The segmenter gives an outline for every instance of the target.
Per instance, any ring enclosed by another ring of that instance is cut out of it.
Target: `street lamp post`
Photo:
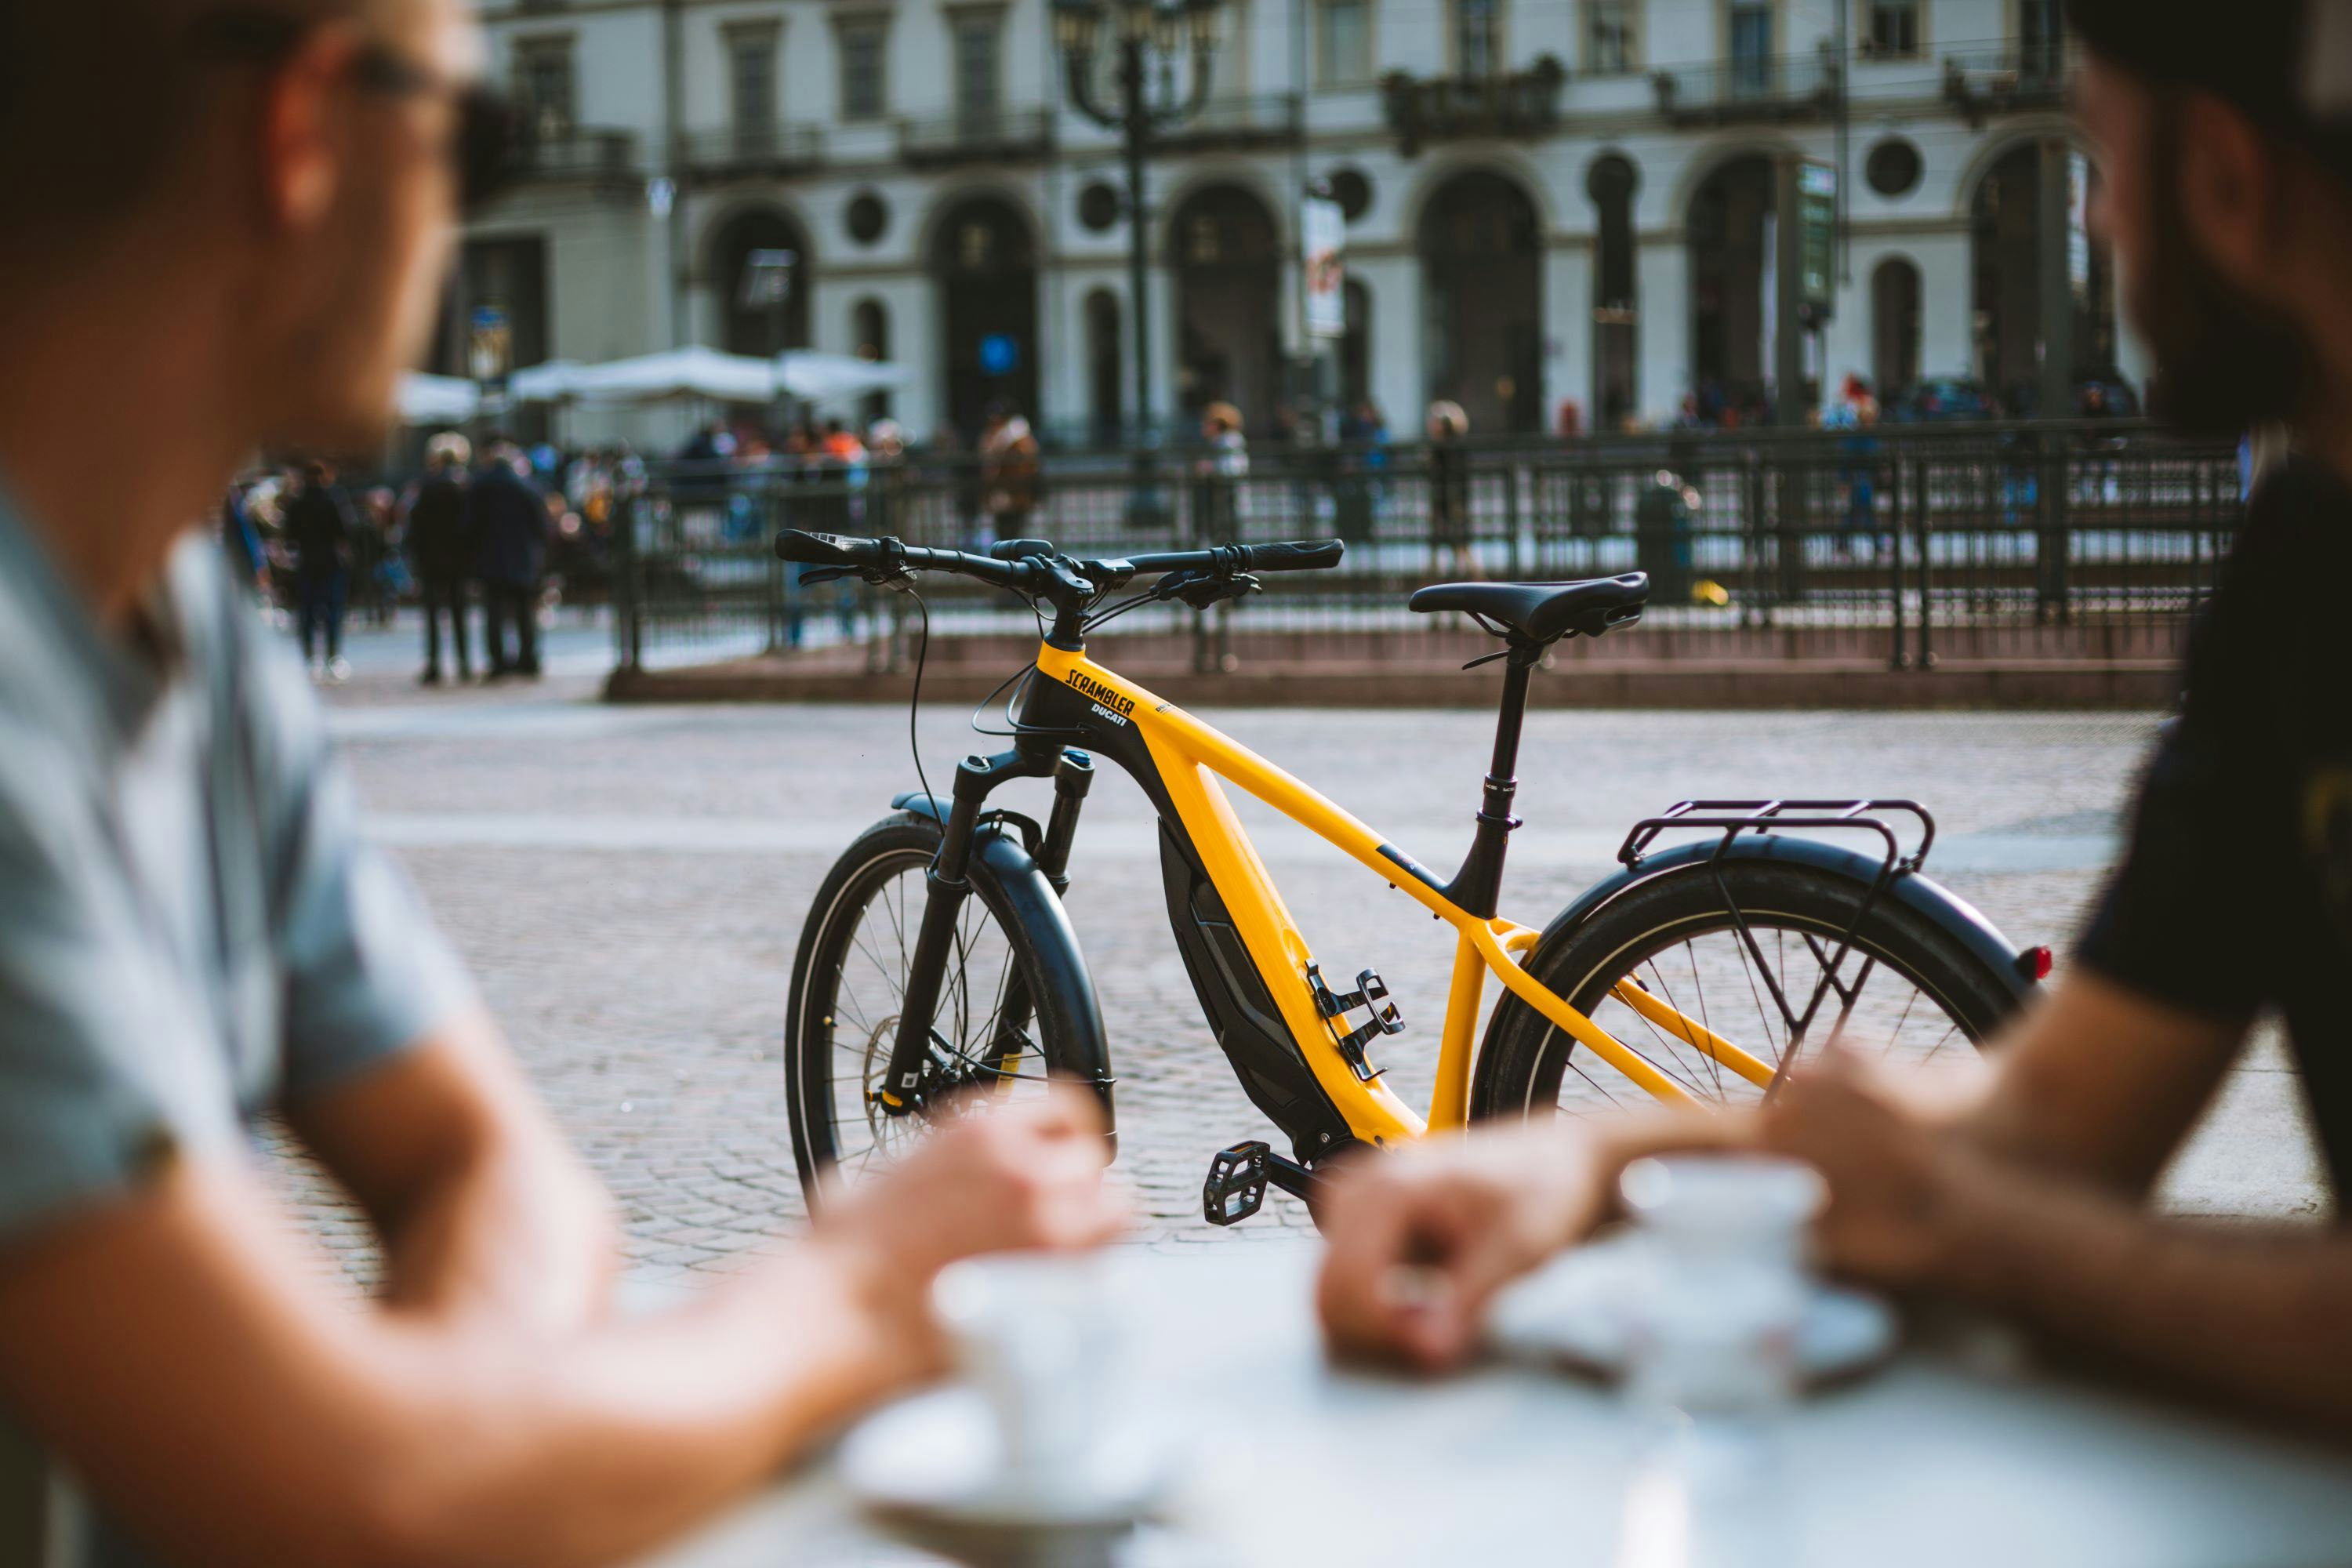
[[[1148,441],[1152,424],[1148,285],[1149,213],[1145,180],[1146,163],[1157,136],[1200,113],[1208,95],[1213,58],[1218,43],[1218,0],[1054,0],[1055,38],[1064,60],[1067,95],[1076,108],[1092,121],[1121,133],[1129,228],[1129,311],[1133,323],[1136,424],[1139,434]],[[1117,100],[1107,104],[1097,95],[1094,68],[1108,9],[1117,15]],[[1174,61],[1188,51],[1191,62],[1189,90],[1180,98],[1175,89]],[[1149,492],[1150,458],[1138,456],[1139,505]]]

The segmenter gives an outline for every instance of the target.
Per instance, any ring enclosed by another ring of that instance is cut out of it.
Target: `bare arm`
[[[1002,1113],[946,1131],[788,1255],[667,1317],[553,1332],[479,1310],[425,1302],[354,1312],[320,1281],[286,1222],[248,1174],[230,1165],[183,1161],[135,1198],[0,1254],[0,1398],[148,1537],[189,1561],[573,1565],[633,1556],[739,1494],[860,1405],[936,1368],[922,1301],[930,1274],[950,1256],[995,1247],[1081,1245],[1101,1239],[1117,1220],[1099,1186],[1100,1141],[1084,1104],[1030,1116]]]
[[[560,1136],[482,1015],[474,1011],[389,1063],[291,1109],[289,1120],[299,1137],[358,1197],[384,1239],[390,1275],[384,1299],[400,1307],[432,1310],[485,1310],[522,1324],[560,1332],[602,1317],[618,1266],[615,1226],[605,1194]]]
[[[1454,1363],[1475,1349],[1485,1308],[1496,1289],[1586,1234],[1611,1211],[1617,1175],[1632,1159],[1666,1151],[1755,1146],[1763,1131],[1752,1111],[1659,1110],[1614,1119],[1567,1119],[1447,1141],[1362,1163],[1326,1202],[1326,1231],[1333,1239],[1321,1289],[1323,1319],[1342,1349],[1398,1355],[1429,1367]],[[2133,1199],[2142,1195],[2212,1093],[2242,1041],[2243,1028],[2158,1005],[2089,973],[2075,973],[1987,1051],[1993,1071],[1963,1088],[1948,1079],[1877,1086],[1887,1100],[1900,1099],[1919,1142],[1965,1143],[1997,1162]],[[1420,1288],[1402,1294],[1393,1287],[1400,1266],[1422,1270]],[[1923,1239],[1906,1230],[1900,1246],[1916,1248]],[[1797,1151],[1826,1163],[1834,1150]],[[1803,1086],[1792,1079],[1789,1099],[1801,1101]]]
[[[1923,1289],[1962,1297],[2101,1354],[2244,1405],[2352,1430],[2352,1244],[2336,1231],[2278,1232],[2193,1224],[2153,1214],[2113,1179],[2120,1160],[2087,1173],[2050,1169],[1936,1127],[1904,1110],[1853,1063],[1825,1062],[1770,1110],[1761,1130],[1766,1145],[1814,1163],[1829,1179],[1832,1200],[1815,1237],[1825,1263],[1840,1272],[1898,1289]]]
[[[2245,1039],[2244,1023],[2207,1018],[2148,1000],[2090,971],[2074,971],[1991,1047],[1996,1070],[1985,1092],[1955,1104],[1952,1125],[1990,1152],[2136,1196],[2144,1194],[2217,1089]]]

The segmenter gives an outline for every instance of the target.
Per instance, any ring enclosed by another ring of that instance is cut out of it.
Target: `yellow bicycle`
[[[848,848],[824,882],[798,945],[787,1024],[786,1089],[798,1169],[810,1202],[892,1156],[935,1121],[1055,1077],[1090,1086],[1113,1109],[1112,1056],[1090,972],[1062,902],[1076,832],[1097,757],[1132,775],[1156,807],[1168,916],[1210,1030],[1248,1094],[1290,1147],[1249,1139],[1213,1154],[1202,1194],[1205,1217],[1227,1225],[1257,1211],[1270,1184],[1312,1201],[1330,1161],[1486,1119],[1584,1110],[1629,1099],[1730,1103],[1766,1096],[1805,1047],[1830,1039],[1915,1060],[1976,1046],[2013,1010],[2047,968],[2047,949],[2017,950],[1975,910],[1919,872],[1935,827],[1910,801],[1686,801],[1631,828],[1616,871],[1539,930],[1498,912],[1529,678],[1552,643],[1629,626],[1642,616],[1648,583],[1640,574],[1569,583],[1459,583],[1421,588],[1411,609],[1465,614],[1502,641],[1500,716],[1472,843],[1457,871],[1444,878],[1291,774],[1087,656],[1087,631],[1139,604],[1215,605],[1261,590],[1257,574],[1336,567],[1341,542],[1244,544],[1106,559],[1072,559],[1039,540],[1004,541],[984,554],[785,530],[775,548],[813,578],[905,584],[919,572],[952,574],[1016,593],[1051,619],[1034,665],[1013,683],[1010,749],[962,761],[948,798],[911,791]],[[1234,814],[1228,784],[1296,821],[1425,907],[1455,935],[1432,1102],[1418,1114],[1386,1085],[1373,1048],[1404,1024],[1376,970],[1328,980]],[[1044,824],[988,804],[1001,784],[1050,777],[1055,803]],[[1504,993],[1474,1050],[1489,973]]]

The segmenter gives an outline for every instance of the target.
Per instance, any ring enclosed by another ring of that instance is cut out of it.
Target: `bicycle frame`
[[[1495,912],[1517,744],[1531,659],[1514,655],[1478,839],[1459,877],[1444,884],[1371,827],[1324,795],[1223,733],[1089,658],[1075,637],[1067,647],[1049,638],[1015,704],[1016,749],[993,758],[970,757],[960,771],[902,1015],[891,1083],[904,1085],[898,1065],[927,1049],[935,993],[962,886],[963,859],[984,796],[1006,778],[1055,773],[1069,746],[1087,747],[1133,775],[1159,807],[1170,864],[1171,918],[1186,938],[1179,874],[1191,868],[1213,889],[1213,914],[1226,920],[1242,952],[1186,953],[1205,1006],[1220,983],[1240,994],[1239,1016],[1270,1003],[1284,1047],[1306,1066],[1322,1106],[1243,1076],[1254,1100],[1295,1140],[1302,1160],[1323,1158],[1348,1141],[1379,1146],[1467,1126],[1475,1040],[1489,972],[1506,990],[1662,1102],[1686,1102],[1685,1089],[1528,973],[1519,959],[1539,941],[1539,931]],[[1231,784],[1334,846],[1454,928],[1455,950],[1432,1100],[1422,1115],[1343,1050],[1345,1024],[1323,1013],[1307,973],[1314,956],[1234,809],[1224,784]],[[1771,1084],[1774,1068],[1626,979],[1612,993],[1626,1006],[1761,1089]],[[1059,800],[1046,839],[1066,852],[1076,803]]]

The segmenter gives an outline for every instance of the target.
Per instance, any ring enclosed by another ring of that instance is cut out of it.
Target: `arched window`
[[[852,310],[854,353],[860,358],[876,362],[888,362],[892,356],[887,309],[880,300],[871,298],[860,300]],[[860,410],[863,422],[869,426],[876,421],[890,416],[892,407],[891,394],[885,388],[868,394],[861,402]]]
[[[1092,444],[1102,447],[1120,445],[1124,432],[1123,389],[1124,371],[1119,306],[1117,298],[1107,288],[1090,291],[1085,301],[1085,326],[1087,360],[1089,423]]]
[[[709,273],[721,312],[720,347],[730,353],[763,357],[808,344],[811,252],[801,226],[784,212],[769,206],[742,211],[721,226],[711,244]],[[772,265],[781,258],[791,258],[780,267]]]
[[[1874,269],[1871,285],[1874,380],[1875,395],[1883,406],[1908,388],[1918,377],[1921,331],[1921,280],[1916,266],[1904,258],[1888,258]]]
[[[1596,250],[1593,272],[1593,377],[1589,428],[1603,432],[1616,429],[1636,411],[1639,343],[1638,268],[1632,205],[1639,176],[1630,159],[1611,153],[1596,160],[1588,175],[1587,189],[1595,209]]]

